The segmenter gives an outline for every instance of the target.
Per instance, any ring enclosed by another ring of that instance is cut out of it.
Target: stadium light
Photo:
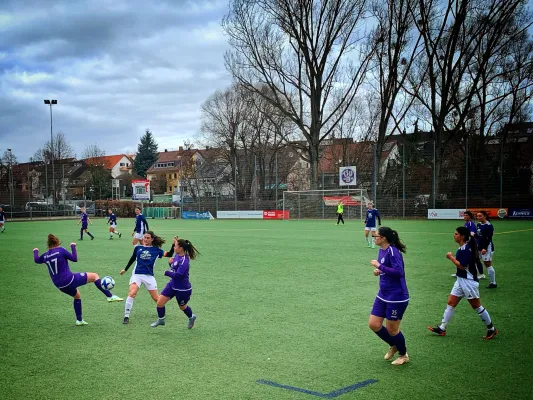
[[[53,136],[53,124],[52,109],[52,105],[57,105],[57,100],[51,100],[45,99],[44,102],[45,105],[49,105],[50,109],[50,133],[51,141],[50,145],[51,153],[52,177],[52,184],[53,188],[52,193],[53,194],[52,199],[52,205],[54,205],[55,195],[55,176],[54,159]]]

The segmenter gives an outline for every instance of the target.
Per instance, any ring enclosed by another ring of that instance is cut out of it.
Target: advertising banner
[[[284,219],[288,220],[289,218],[289,212],[287,209],[284,213],[283,210],[264,210],[263,213],[263,219],[276,220],[280,220]]]
[[[339,186],[349,186],[356,185],[356,167],[354,166],[350,166],[346,167],[340,167],[339,170]]]
[[[450,220],[463,219],[463,215],[465,211],[465,209],[428,209],[428,219],[441,219],[439,220],[445,219]]]
[[[214,218],[209,211],[202,212],[190,211],[183,211],[182,214],[182,219],[196,219],[205,220],[214,219]]]
[[[217,219],[263,219],[263,210],[252,210],[250,211],[217,211]]]
[[[510,208],[509,207],[507,216],[511,219],[532,219],[533,217],[533,208]]]
[[[132,199],[135,200],[150,200],[150,181],[148,180],[132,180]]]
[[[504,218],[506,217],[508,213],[508,209],[506,208],[479,208],[473,207],[475,208],[468,208],[468,210],[472,212],[475,216],[476,213],[483,210],[487,212],[489,218],[495,219],[496,218]]]

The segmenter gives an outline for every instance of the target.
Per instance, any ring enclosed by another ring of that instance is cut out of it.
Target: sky
[[[187,139],[194,140],[200,131],[201,105],[215,90],[227,87],[231,82],[231,77],[225,69],[223,57],[228,45],[220,24],[222,18],[227,12],[228,0],[143,0],[0,0],[0,156],[10,147],[19,162],[25,162],[50,139],[50,108],[44,104],[43,99],[57,99],[58,103],[53,109],[53,133],[63,132],[79,159],[88,145],[96,144],[109,155],[135,152],[140,138],[147,128],[153,132],[160,149],[176,149]]]

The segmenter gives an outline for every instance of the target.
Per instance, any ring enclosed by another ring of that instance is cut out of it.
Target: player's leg
[[[473,287],[471,293],[472,298],[468,298],[468,301],[473,309],[477,312],[480,318],[487,328],[487,335],[482,338],[485,340],[489,340],[493,338],[498,332],[494,326],[492,322],[491,318],[488,312],[481,304],[479,296],[478,285],[475,286],[477,287]]]
[[[168,301],[174,296],[174,292],[168,283],[163,290],[158,298],[157,303],[157,308],[156,306],[158,316],[158,320],[150,325],[152,327],[156,327],[161,325],[165,325],[165,315],[166,311],[165,306]]]
[[[376,297],[369,318],[368,325],[371,330],[381,339],[389,345],[389,351],[385,355],[385,359],[388,360],[397,352],[397,350],[392,341],[392,339],[386,328],[383,324],[386,314],[386,303]]]
[[[365,228],[365,237],[367,244],[367,245],[370,249],[371,245],[370,240],[369,241],[370,228],[366,227]]]
[[[81,295],[75,284],[73,280],[68,286],[61,288],[60,287],[60,291],[72,297],[73,297],[73,306],[76,317],[76,327],[89,324],[83,320],[82,313],[82,308]]]
[[[448,303],[443,315],[442,319],[441,324],[434,327],[428,327],[429,330],[435,333],[440,336],[446,336],[446,329],[448,324],[452,318],[454,314],[455,308],[460,301],[465,295],[460,285],[456,282],[453,288],[451,293],[448,298]]]
[[[140,284],[141,284],[140,280],[137,275],[134,274],[130,279],[130,283],[128,296],[125,303],[125,311],[123,324],[129,324],[129,318],[133,305],[134,299],[139,289]]]
[[[192,293],[192,289],[188,291],[178,291],[177,294],[176,299],[178,303],[180,310],[182,310],[189,320],[188,323],[188,329],[191,329],[194,325],[196,319],[196,315],[193,312],[191,308],[188,304]]]
[[[374,227],[375,228],[371,228],[371,248],[375,248],[375,240],[376,228]]]
[[[3,233],[4,233],[5,229],[5,223],[4,221],[0,221],[0,232]]]
[[[487,287],[487,288],[492,289],[497,288],[497,285],[495,277],[495,271],[492,264],[492,249],[489,248],[486,253],[486,254],[482,256],[484,264],[487,269],[488,274],[490,283]]]
[[[402,332],[400,330],[400,324],[409,302],[403,302],[401,303],[387,303],[386,314],[386,328],[391,338],[392,347],[387,354],[391,357],[385,359],[390,359],[394,354],[394,348],[398,351],[399,355],[398,359],[392,362],[393,365],[401,365],[407,363],[409,359],[406,348],[405,339]]]
[[[91,240],[95,239],[94,238],[94,237],[89,231],[87,226],[85,229],[85,231],[87,234],[88,235],[91,237]]]
[[[113,235],[114,229],[111,225],[109,228],[109,239],[111,240],[113,239]]]
[[[105,295],[109,303],[110,302],[116,302],[123,301],[123,299],[118,296],[114,295],[108,290],[103,288],[101,284],[101,281],[98,274],[96,273],[88,272],[87,275],[87,282],[89,283],[93,283],[94,281],[95,286]]]

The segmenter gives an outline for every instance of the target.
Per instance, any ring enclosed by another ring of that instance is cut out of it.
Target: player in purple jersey
[[[89,324],[82,319],[82,309],[81,296],[78,287],[90,283],[94,282],[95,286],[106,296],[109,302],[122,301],[123,299],[102,288],[98,274],[91,272],[73,273],[70,269],[68,261],[77,262],[76,244],[71,242],[71,248],[72,254],[62,247],[60,240],[55,236],[49,233],[47,243],[49,250],[40,256],[38,248],[33,249],[35,263],[40,264],[46,264],[53,283],[60,291],[74,298],[74,310],[77,318],[76,323],[77,327]]]
[[[159,294],[157,288],[157,284],[155,279],[153,270],[156,260],[164,256],[171,257],[173,253],[173,245],[170,252],[165,252],[160,247],[166,242],[151,231],[147,231],[144,235],[143,240],[144,245],[139,245],[134,248],[133,253],[126,267],[120,271],[120,275],[123,275],[135,261],[135,267],[129,282],[129,291],[125,306],[125,313],[123,323],[128,325],[130,315],[134,300],[140,287],[144,285],[149,292],[153,300],[157,302],[159,298]]]
[[[372,260],[370,264],[374,267],[374,275],[380,277],[379,290],[374,302],[369,321],[369,328],[391,347],[385,355],[385,361],[393,358],[397,351],[400,356],[391,363],[395,365],[401,365],[407,363],[409,359],[403,334],[400,330],[401,321],[409,302],[409,295],[406,284],[403,258],[401,253],[405,253],[406,249],[397,232],[388,227],[380,227],[374,238],[376,243],[380,248],[378,255],[378,260]],[[386,327],[382,325],[386,318]]]
[[[0,207],[0,232],[3,233],[4,233],[5,229],[5,225],[6,219],[5,212],[4,212],[2,207]]]
[[[443,316],[442,323],[435,327],[428,327],[429,330],[440,336],[445,336],[447,326],[453,315],[456,307],[461,299],[461,298],[466,297],[472,308],[476,311],[487,328],[487,335],[482,338],[485,340],[490,340],[498,333],[491,320],[489,313],[481,304],[479,292],[479,284],[477,278],[477,270],[475,261],[478,256],[477,245],[475,239],[471,236],[468,228],[463,226],[457,228],[454,234],[454,241],[460,246],[454,258],[453,253],[449,252],[445,256],[456,266],[456,270],[457,279],[448,298],[448,305]]]
[[[493,241],[494,227],[489,221],[487,211],[479,211],[476,216],[478,220],[476,238],[479,254],[488,272],[490,282],[487,288],[492,289],[498,288],[495,278],[495,271],[492,262],[493,254],[495,249]]]
[[[165,325],[165,304],[175,296],[179,307],[188,318],[188,329],[193,328],[196,318],[188,304],[192,293],[192,287],[189,280],[189,268],[190,260],[194,260],[200,253],[198,251],[189,240],[180,239],[176,236],[173,241],[173,246],[175,255],[170,261],[170,270],[165,271],[165,275],[171,278],[161,293],[157,302],[157,311],[159,319],[155,322],[151,324],[151,327],[156,327],[160,325]]]
[[[91,240],[94,240],[94,236],[88,231],[88,226],[89,222],[92,226],[92,223],[87,213],[86,212],[86,208],[82,207],[80,211],[81,211],[80,218],[77,225],[78,225],[82,222],[82,226],[80,230],[80,239],[78,240],[83,240],[83,232],[85,231],[91,238]]]

